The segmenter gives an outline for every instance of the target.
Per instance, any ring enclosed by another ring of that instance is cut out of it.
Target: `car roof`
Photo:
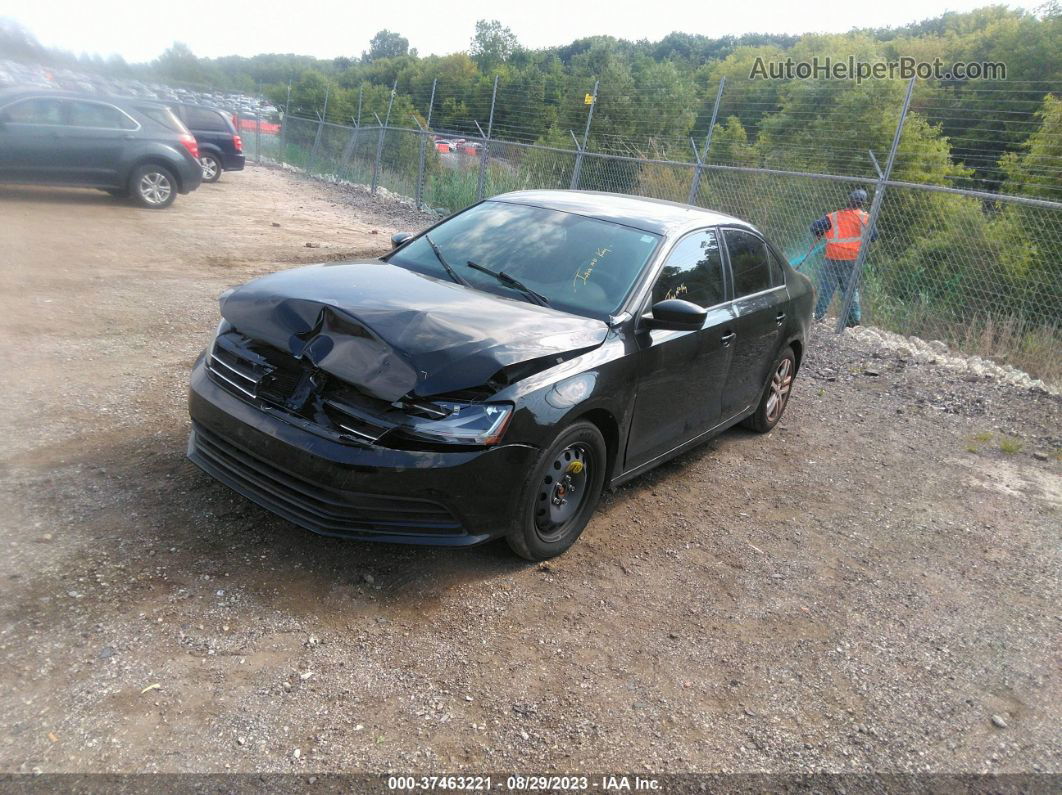
[[[608,192],[561,190],[529,190],[512,192],[496,196],[491,200],[535,206],[586,216],[664,235],[680,234],[689,229],[718,225],[736,225],[755,230],[755,226],[733,216],[677,202]]]

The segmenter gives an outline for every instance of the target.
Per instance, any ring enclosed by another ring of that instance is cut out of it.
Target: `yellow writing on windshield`
[[[593,257],[585,268],[578,269],[574,275],[573,280],[573,289],[577,289],[580,284],[586,285],[596,266],[607,254],[611,252],[611,248],[604,247],[596,250]]]

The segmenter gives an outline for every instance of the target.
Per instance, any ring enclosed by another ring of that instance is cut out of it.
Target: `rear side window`
[[[713,230],[702,230],[683,237],[668,256],[653,288],[652,300],[654,304],[660,301],[675,298],[685,300],[706,308],[722,303],[725,299],[721,255],[717,233]]]
[[[164,127],[169,130],[180,133],[185,133],[187,130],[184,125],[171,109],[167,107],[149,106],[139,107],[139,111],[150,120]]]
[[[770,260],[766,244],[758,237],[750,233],[737,230],[726,230],[725,235],[734,282],[734,297],[738,298],[769,289],[771,284]]]
[[[12,123],[58,125],[62,125],[62,106],[59,100],[52,98],[32,98],[13,103],[5,108],[0,115],[3,120]]]
[[[68,101],[68,123],[73,126],[89,128],[131,130],[136,129],[138,125],[134,120],[114,106],[102,103],[75,101]]]
[[[186,107],[184,113],[189,129],[194,130],[228,132],[229,128],[223,115],[219,112],[202,108]]]

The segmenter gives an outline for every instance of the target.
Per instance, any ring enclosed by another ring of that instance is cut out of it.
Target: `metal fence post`
[[[287,91],[287,95],[281,129],[280,138],[280,152],[279,161],[282,165],[285,161],[287,136],[286,137],[287,125],[290,113],[291,85],[291,80],[289,79]]]
[[[347,169],[348,164],[356,148],[360,124],[362,100],[362,90],[360,87],[359,94],[357,116],[351,118],[353,125],[351,135],[344,148],[337,173],[340,173]]]
[[[306,170],[308,175],[312,173],[313,165],[317,155],[321,140],[324,122],[327,112],[330,86],[326,85],[326,91],[324,99],[323,115],[320,111],[317,113],[319,120],[314,142]]]
[[[349,144],[349,152],[346,159],[343,164],[344,169],[352,156],[356,156],[357,146],[361,124],[363,89],[363,85],[359,87],[358,105],[356,118],[352,119],[354,126]]]
[[[421,124],[419,120],[415,114],[411,114],[411,117],[419,129],[418,158],[418,170],[415,185],[415,207],[419,210],[421,206],[423,191],[423,182],[425,166],[426,152],[426,144],[429,132],[427,128]]]
[[[258,98],[259,105],[256,106],[255,113],[256,128],[255,129],[255,148],[256,152],[255,157],[256,163],[261,163],[261,108],[260,103],[262,99]]]
[[[347,168],[357,142],[359,123],[355,117],[351,117],[352,127],[351,135],[346,144],[342,153],[337,175],[348,169]]]
[[[578,189],[583,162],[584,154],[588,141],[588,136],[598,95],[599,79],[595,83],[581,146],[577,142],[577,150],[576,159],[570,184],[570,189],[574,190]]]
[[[427,114],[427,126],[422,126],[416,116],[413,116],[414,121],[421,130],[418,164],[418,171],[415,189],[415,205],[418,210],[422,209],[425,181],[426,159],[426,150],[430,134],[432,110],[437,83],[437,78],[433,82],[432,91]]]
[[[397,87],[397,78],[393,85],[384,122],[380,122],[379,116],[375,114],[380,127],[371,186],[371,194],[376,195],[379,182],[379,175],[384,144],[385,135],[396,93]]]
[[[496,74],[493,85],[491,105],[487,133],[484,135],[481,127],[480,132],[483,136],[483,140],[480,169],[477,187],[477,199],[482,200],[485,195],[485,187],[487,168],[489,157],[489,153],[490,137],[492,133],[492,129],[495,107],[498,82],[498,77]]]
[[[725,83],[725,75],[720,80],[704,147],[702,153],[698,154],[695,145],[694,150],[696,162],[693,178],[687,204],[694,205],[697,199],[699,192],[703,166],[707,159],[713,133],[717,118]]]
[[[879,177],[872,202],[867,224],[863,231],[859,250],[845,290],[843,303],[836,328],[836,333],[841,334],[846,326],[859,284],[868,248],[879,217],[887,183],[894,165],[903,129],[910,105],[916,78],[912,77],[908,83],[901,110],[899,119],[884,170]]]

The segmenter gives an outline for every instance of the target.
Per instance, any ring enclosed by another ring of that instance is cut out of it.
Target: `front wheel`
[[[202,181],[206,183],[216,183],[220,178],[223,170],[220,158],[216,155],[212,153],[204,153],[200,158],[203,177]]]
[[[772,367],[770,378],[764,390],[761,400],[754,413],[744,420],[742,424],[746,427],[761,433],[765,433],[773,429],[780,420],[788,401],[796,371],[796,363],[794,351],[791,347],[786,347]]]
[[[130,179],[130,185],[132,196],[141,206],[151,209],[162,209],[170,206],[176,198],[177,190],[177,182],[171,171],[165,167],[154,164],[145,164],[135,169]]]
[[[528,560],[539,561],[561,554],[573,544],[584,530],[599,501],[605,478],[607,457],[605,442],[599,429],[590,422],[580,421],[562,431],[549,448],[544,451],[531,476],[522,490],[512,528],[506,538],[515,553]]]

